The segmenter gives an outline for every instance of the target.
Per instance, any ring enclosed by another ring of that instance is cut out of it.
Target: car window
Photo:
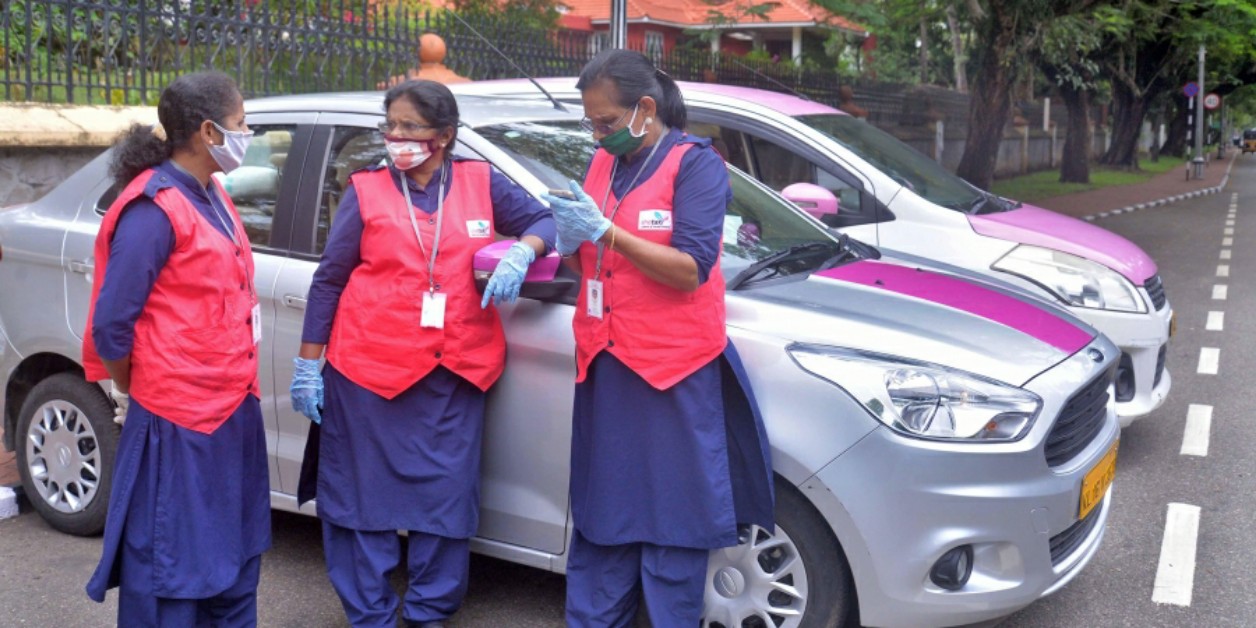
[[[254,135],[240,166],[228,174],[217,175],[234,203],[250,242],[255,247],[268,247],[270,243],[276,206],[278,201],[281,181],[296,130],[293,125],[251,125]]]
[[[827,189],[835,195],[839,202],[839,213],[847,215],[856,214],[863,214],[862,199],[859,189],[851,185],[794,151],[777,143],[755,135],[748,135],[750,145],[753,147],[756,167],[754,171],[762,182],[776,191],[781,191],[795,183],[811,183]]]
[[[587,131],[582,130],[576,120],[507,123],[476,128],[476,133],[516,160],[548,187],[556,189],[567,189],[569,180],[582,181],[594,150],[593,140]]]
[[[320,204],[317,227],[316,253],[321,254],[325,246],[330,226],[352,173],[369,166],[386,162],[387,154],[382,134],[377,129],[352,126],[337,126],[334,131],[321,192],[319,196]]]
[[[744,143],[744,136],[741,132],[726,126],[721,126],[716,124],[699,122],[691,122],[686,126],[686,131],[696,136],[709,138],[712,142],[712,146],[724,159],[726,163],[746,172],[754,173],[749,160],[749,154]]]

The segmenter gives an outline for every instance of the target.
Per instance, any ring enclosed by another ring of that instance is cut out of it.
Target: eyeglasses
[[[377,124],[379,131],[386,135],[393,134],[395,130],[400,129],[401,134],[408,136],[413,135],[425,130],[432,130],[438,128],[433,126],[421,124],[409,121],[382,121]]]
[[[596,123],[586,116],[581,119],[580,124],[581,128],[587,132],[595,133],[601,135],[608,135],[617,130],[618,125],[636,108],[627,110],[614,122],[610,124]]]

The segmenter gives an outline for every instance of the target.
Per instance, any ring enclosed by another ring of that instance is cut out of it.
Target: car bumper
[[[822,511],[826,511],[825,492],[841,505],[826,512],[851,563],[863,622],[871,626],[949,626],[976,623],[1004,617],[1059,589],[1078,574],[1098,550],[1109,513],[1109,491],[1083,521],[1078,519],[1083,479],[1116,444],[1121,430],[1110,402],[1097,435],[1071,458],[1057,467],[1048,466],[1043,448],[1054,421],[1041,421],[1022,441],[996,444],[952,444],[906,438],[885,427],[873,432],[802,485]],[[930,581],[929,571],[943,554],[965,544],[973,547],[973,574],[959,591],[947,591]],[[1044,402],[1044,416],[1057,417],[1066,395],[1055,395],[1058,403]],[[1108,368],[1118,353],[1107,343]]]
[[[1161,309],[1145,314],[1132,314],[1076,308],[1070,308],[1073,312],[1107,336],[1128,358],[1128,365],[1133,379],[1132,394],[1127,398],[1117,398],[1116,411],[1123,427],[1153,412],[1163,404],[1169,393],[1172,383],[1165,360],[1174,310],[1168,302]]]

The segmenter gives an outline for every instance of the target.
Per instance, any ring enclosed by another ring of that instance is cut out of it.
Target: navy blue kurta
[[[167,598],[198,599],[215,596],[233,585],[244,564],[270,547],[269,473],[263,420],[258,399],[250,394],[221,427],[209,435],[182,428],[148,411],[133,398],[117,449],[101,560],[86,589],[91,598],[102,602],[107,589],[120,584],[132,593]],[[155,168],[168,179],[164,185],[154,176],[144,194],[124,208],[110,245],[110,258],[95,307],[92,334],[100,357],[114,361],[131,353],[135,324],[174,246],[174,233],[168,217],[151,199],[161,187],[175,186],[224,237],[229,237],[226,207],[190,174],[169,160]]]
[[[465,380],[440,366],[394,399],[388,400],[352,382],[329,363],[324,366],[325,400],[322,426],[311,430],[311,438],[317,438],[317,473],[310,473],[312,448],[307,446],[301,499],[312,497],[307,482],[315,475],[318,515],[336,526],[358,530],[413,530],[454,538],[470,538],[478,527],[479,466],[486,394]],[[309,293],[302,341],[324,345],[329,339],[341,293],[359,262],[363,227],[356,192],[351,185],[342,198]],[[508,236],[536,235],[552,247],[556,231],[549,209],[494,169],[489,177],[496,231]],[[406,176],[407,191],[415,208],[431,216],[436,210],[441,168],[422,189]],[[400,190],[398,171],[389,165],[394,181]]]
[[[599,545],[639,543],[706,549],[737,545],[737,524],[757,524],[771,529],[773,519],[770,453],[765,431],[735,350],[730,343],[723,354],[668,390],[657,390],[608,352],[602,352],[593,360],[585,381],[576,385],[573,421],[571,491],[574,524],[584,538]],[[672,130],[662,138],[658,153],[641,174],[642,182],[653,175],[667,150],[680,141],[698,144],[683,157],[675,184],[673,247],[691,255],[698,265],[700,281],[705,282],[719,255],[724,216],[731,194],[723,161],[709,146],[711,142]],[[623,199],[649,151],[644,150],[630,160],[621,159],[612,184],[616,196]]]

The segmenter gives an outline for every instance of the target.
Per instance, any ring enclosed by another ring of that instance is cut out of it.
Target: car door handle
[[[71,272],[87,275],[91,275],[94,271],[94,265],[93,260],[72,260],[66,265]]]
[[[284,295],[282,300],[285,306],[293,309],[304,310],[306,309],[307,299],[299,296],[288,294],[290,295]]]

